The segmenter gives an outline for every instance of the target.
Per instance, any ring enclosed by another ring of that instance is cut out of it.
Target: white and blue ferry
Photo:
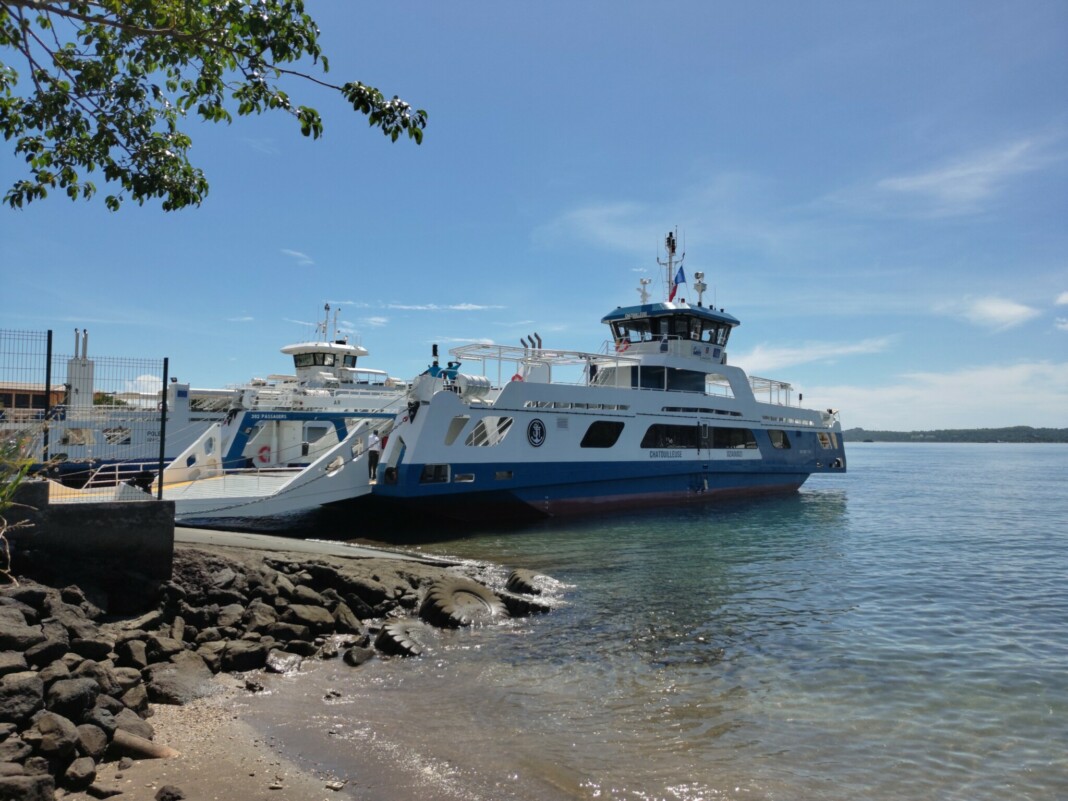
[[[738,319],[723,310],[703,306],[703,273],[696,273],[697,305],[673,297],[684,274],[674,234],[667,235],[664,268],[671,294],[664,303],[650,303],[644,278],[640,305],[619,308],[602,318],[612,336],[597,353],[546,349],[536,334],[519,347],[476,344],[450,350],[454,360],[441,367],[437,360],[411,383],[407,412],[399,417],[385,447],[373,492],[381,500],[421,514],[471,521],[576,514],[797,490],[812,473],[846,471],[846,460],[838,411],[801,408],[789,383],[749,376],[739,367],[728,365],[727,346]],[[477,375],[460,371],[474,363],[481,367]]]

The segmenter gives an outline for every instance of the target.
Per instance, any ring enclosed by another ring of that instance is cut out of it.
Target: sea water
[[[419,551],[485,562],[487,579],[502,583],[507,569],[523,566],[554,577],[551,614],[442,634],[431,657],[373,661],[355,670],[336,661],[308,668],[299,677],[271,678],[268,693],[248,699],[247,716],[287,755],[347,784],[341,794],[367,801],[438,799],[554,801],[558,799],[827,799],[831,801],[1037,799],[1068,799],[1068,445],[853,444],[846,475],[814,476],[797,494],[753,501],[722,503],[449,536]]]

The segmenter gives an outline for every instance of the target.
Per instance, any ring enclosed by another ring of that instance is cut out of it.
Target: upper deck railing
[[[614,386],[611,382],[598,381],[596,376],[606,376],[605,367],[641,367],[642,357],[651,353],[689,355],[693,345],[705,344],[680,337],[666,337],[667,350],[661,350],[664,340],[634,343],[622,351],[617,352],[613,341],[606,341],[598,353],[476,343],[451,349],[450,354],[461,364],[477,363],[481,365],[482,374],[494,381],[491,371],[496,370],[495,386],[500,387],[507,383],[512,375],[522,375],[524,368],[534,368],[542,365],[552,368],[579,368],[582,372],[569,380],[558,375],[549,375],[547,383],[577,386],[597,385]],[[792,385],[788,382],[756,376],[747,376],[749,384],[758,401],[780,406],[794,406]],[[726,375],[712,371],[708,373],[705,384],[705,394],[721,397],[733,397],[730,381]],[[589,365],[596,365],[598,369],[591,381]],[[647,387],[633,387],[629,383],[618,388],[631,389],[651,389]]]

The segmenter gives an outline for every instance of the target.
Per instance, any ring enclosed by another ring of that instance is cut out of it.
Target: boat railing
[[[776,405],[793,406],[792,399],[793,388],[790,383],[756,376],[749,376],[749,383],[757,400]]]
[[[99,465],[92,469],[85,483],[83,488],[110,487],[124,482],[147,490],[159,469],[159,458],[151,460],[115,462]]]
[[[315,405],[316,398],[322,401],[331,401],[336,399],[357,400],[380,398],[385,394],[397,393],[402,396],[404,387],[391,387],[383,384],[354,387],[327,388],[279,387],[248,387],[243,402],[246,407],[252,409],[269,409]]]
[[[625,354],[612,354],[480,343],[474,343],[449,350],[455,360],[466,366],[475,363],[481,365],[481,374],[490,379],[496,387],[501,387],[515,377],[546,383],[583,385],[587,384],[591,364],[600,367],[611,365],[626,366],[639,364],[639,358]],[[561,374],[570,369],[576,374],[569,378]],[[461,372],[473,372],[470,368],[461,368]]]

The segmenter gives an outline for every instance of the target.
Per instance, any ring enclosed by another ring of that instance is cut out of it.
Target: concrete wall
[[[171,578],[174,547],[174,503],[169,501],[48,504],[48,483],[31,479],[18,488],[14,501],[20,505],[8,509],[5,515],[10,525],[21,520],[32,522],[32,527],[10,530],[7,535],[12,551],[12,572],[19,573],[19,553],[31,556],[29,563],[43,569],[51,562],[62,563],[76,570],[83,568],[98,578],[111,576],[116,582],[132,575],[154,581],[165,581]]]

